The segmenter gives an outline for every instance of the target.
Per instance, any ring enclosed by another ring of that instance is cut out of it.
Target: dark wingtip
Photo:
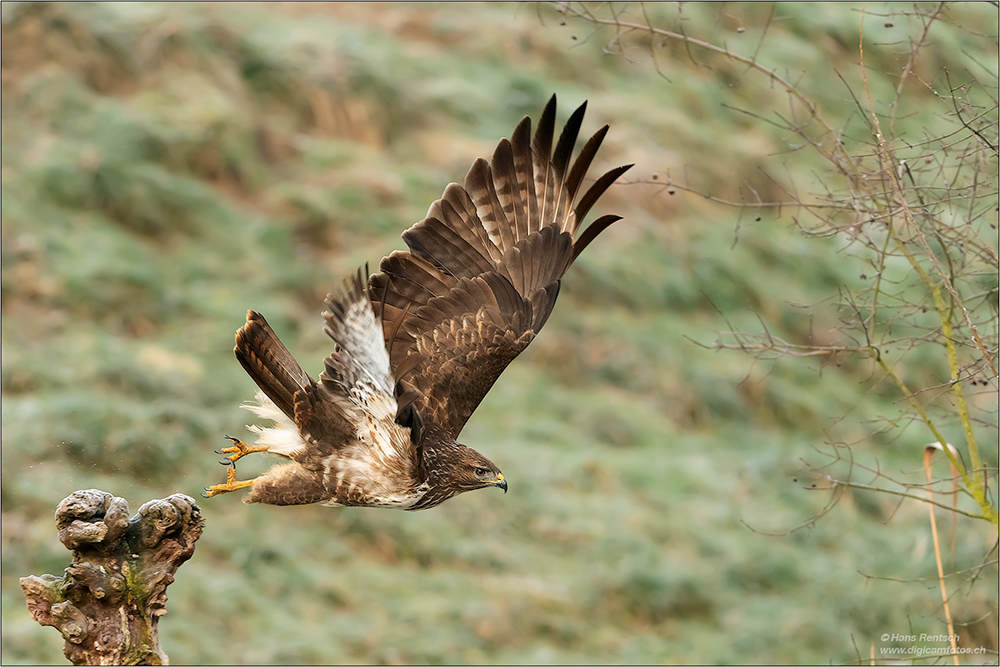
[[[609,171],[599,178],[587,191],[582,197],[580,201],[577,205],[575,211],[578,222],[580,224],[592,207],[605,191],[623,174],[631,168],[633,164],[618,167]]]
[[[622,219],[622,216],[611,214],[602,217],[596,220],[587,227],[574,244],[572,260],[573,262],[595,238],[608,227],[615,222]]]

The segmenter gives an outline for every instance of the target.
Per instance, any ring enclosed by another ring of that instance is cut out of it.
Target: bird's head
[[[422,453],[431,488],[448,497],[481,488],[497,487],[507,492],[507,482],[502,473],[494,463],[474,449],[453,441],[441,443],[433,447],[426,447]]]
[[[460,446],[459,450],[460,454],[456,459],[450,471],[450,482],[456,487],[456,493],[460,493],[486,487],[498,487],[506,493],[508,486],[503,474],[493,462],[472,448]]]
[[[448,442],[438,442],[436,446],[423,448],[423,463],[427,477],[425,483],[427,490],[419,502],[409,509],[418,510],[433,507],[456,495],[481,488],[494,487],[500,488],[506,493],[508,486],[507,482],[499,468],[490,460],[475,450],[452,440]]]

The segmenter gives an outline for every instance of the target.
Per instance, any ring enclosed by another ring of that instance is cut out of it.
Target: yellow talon
[[[227,457],[231,463],[235,464],[236,461],[245,456],[252,453],[264,451],[268,451],[269,447],[266,445],[249,445],[238,439],[231,436],[225,436],[234,443],[232,446],[223,448],[217,453],[224,454],[232,454]]]
[[[226,436],[233,444],[216,452],[226,456],[222,463],[228,466],[227,473],[227,481],[222,484],[214,485],[205,488],[204,497],[209,498],[225,493],[234,491],[252,486],[255,480],[237,481],[235,466],[236,461],[249,454],[268,450],[268,445],[249,445],[238,439],[231,436]]]
[[[214,485],[205,488],[204,497],[209,498],[225,493],[234,491],[252,486],[256,480],[254,479],[242,481],[237,481],[235,467],[230,465],[227,470],[227,481],[222,484]]]

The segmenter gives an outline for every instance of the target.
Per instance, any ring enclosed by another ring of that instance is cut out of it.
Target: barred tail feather
[[[251,310],[247,314],[247,322],[237,331],[234,352],[242,366],[266,396],[290,419],[294,419],[294,395],[302,387],[309,383],[310,379],[276,335],[262,315]]]

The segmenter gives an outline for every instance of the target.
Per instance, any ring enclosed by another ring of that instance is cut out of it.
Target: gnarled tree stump
[[[102,491],[92,489],[75,492],[60,503],[55,514],[59,538],[66,547],[74,552],[74,560],[61,578],[53,575],[29,576],[20,579],[30,613],[38,623],[58,628],[65,640],[64,654],[72,663],[101,665],[168,664],[168,659],[158,643],[158,618],[166,613],[166,587],[173,582],[176,569],[191,557],[204,526],[200,510],[191,497],[181,494],[144,503],[133,518],[128,519],[128,506],[125,500]]]

